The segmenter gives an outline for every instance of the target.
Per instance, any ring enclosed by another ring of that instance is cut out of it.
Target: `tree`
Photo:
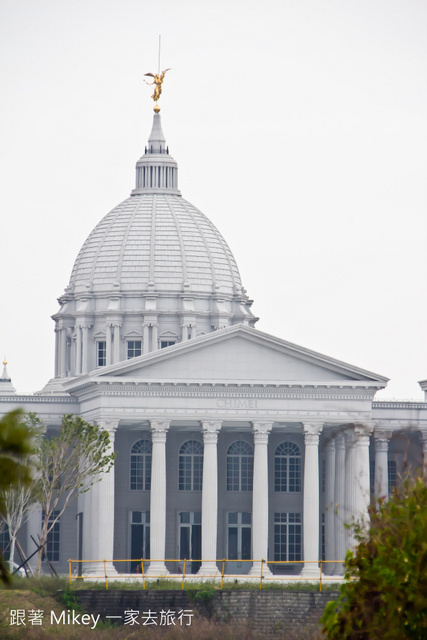
[[[115,455],[111,450],[109,433],[75,415],[64,415],[58,435],[50,438],[46,436],[41,443],[38,467],[38,478],[39,500],[44,515],[40,540],[41,548],[38,555],[36,574],[40,575],[43,547],[47,541],[48,535],[69,504],[81,494],[86,492],[108,472],[114,463]]]
[[[37,456],[39,452],[40,444],[44,429],[43,424],[36,414],[30,413],[25,415],[20,424],[24,427],[30,440],[32,447],[32,452],[27,456],[26,461],[32,471],[33,476],[31,482],[27,484],[19,483],[0,490],[0,498],[5,505],[4,522],[7,527],[10,541],[9,556],[9,569],[12,574],[16,541],[20,529],[26,522],[31,505],[37,502],[37,496],[38,483],[34,473],[37,462]]]
[[[322,617],[323,631],[330,640],[370,640],[375,638],[425,640],[427,633],[427,487],[425,479],[418,477],[404,479],[388,501],[381,500],[370,508],[371,525],[368,532],[359,525],[354,526],[357,549],[348,552],[346,560],[346,581],[342,586],[338,602],[329,602]]]
[[[5,415],[0,421],[0,517],[5,519],[7,512],[7,508],[3,492],[13,487],[22,487],[29,486],[32,480],[30,469],[28,465],[28,457],[32,453],[31,442],[31,437],[21,419],[23,414],[22,410],[15,410]],[[6,565],[0,555],[0,580],[4,582],[9,582],[10,578]]]

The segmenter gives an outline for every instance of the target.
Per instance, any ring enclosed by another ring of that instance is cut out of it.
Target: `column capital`
[[[253,422],[253,427],[254,443],[261,443],[268,444],[268,437],[273,425],[273,422]]]
[[[365,437],[369,438],[372,433],[373,429],[373,425],[371,424],[355,424],[354,427],[354,433],[357,440],[361,440],[360,439]]]
[[[119,420],[115,419],[105,418],[103,418],[98,421],[98,426],[109,433],[111,442],[115,442],[114,441],[115,434],[119,424]]]
[[[161,442],[166,442],[166,435],[170,425],[170,420],[150,420],[150,426],[152,438],[152,441]]]
[[[335,436],[335,445],[337,450],[340,449],[345,449],[345,439],[343,434],[338,434],[340,435]]]
[[[323,424],[319,423],[303,423],[303,428],[304,434],[305,444],[311,444],[318,445],[319,441],[319,438],[323,428]]]
[[[354,445],[356,441],[356,437],[353,428],[349,429],[346,429],[343,435],[344,437],[346,446],[350,446]]]
[[[335,452],[336,448],[335,440],[336,439],[332,438],[330,439],[329,439],[325,446],[325,450],[331,452]]]
[[[218,435],[220,430],[222,426],[222,421],[202,421],[202,426],[203,440],[205,444],[210,443],[217,443],[218,439]]]
[[[375,440],[375,444],[379,443],[380,442],[384,442],[388,443],[390,440],[392,436],[392,431],[388,431],[380,429],[374,429],[373,434],[373,436]]]

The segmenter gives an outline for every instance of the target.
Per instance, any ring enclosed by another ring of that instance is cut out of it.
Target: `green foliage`
[[[4,518],[7,512],[6,503],[4,497],[3,492],[10,489],[11,487],[26,486],[31,483],[31,473],[28,464],[28,456],[32,453],[31,438],[25,426],[21,421],[23,413],[21,410],[15,410],[5,415],[0,421],[0,516]],[[7,568],[1,556],[0,557],[0,581],[9,582],[10,579]]]
[[[0,421],[0,467],[1,471],[0,480],[0,490],[8,489],[11,485],[24,484],[29,484],[31,480],[31,473],[24,459],[32,452],[30,438],[25,425],[21,420],[23,414],[21,410],[15,410],[5,415]],[[0,515],[5,515],[5,506],[3,501],[0,496]]]
[[[329,640],[368,640],[380,638],[391,640],[413,639],[420,640],[427,638],[427,484],[423,478],[407,478],[387,502],[381,501],[370,509],[371,525],[367,533],[358,524],[354,528],[358,545],[354,552],[348,552],[346,560],[346,583],[342,585],[339,601],[329,603],[322,618],[323,630]]]

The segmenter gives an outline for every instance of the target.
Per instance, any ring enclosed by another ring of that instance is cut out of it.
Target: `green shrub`
[[[329,603],[321,620],[324,632],[330,640],[370,640],[382,638],[389,640],[401,640],[405,639],[422,640],[427,639],[427,483],[420,477],[404,480],[388,501],[380,501],[370,509],[371,524],[368,533],[357,525],[353,528],[358,545],[354,552],[348,552],[346,560],[346,582],[342,585],[339,601]]]

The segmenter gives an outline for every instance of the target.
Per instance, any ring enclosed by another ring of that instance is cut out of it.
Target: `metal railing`
[[[251,582],[259,581],[259,590],[268,583],[293,582],[318,582],[320,592],[325,579],[338,582],[342,580],[342,576],[328,574],[324,574],[324,567],[330,565],[343,565],[344,561],[337,560],[291,561],[270,561],[250,559],[246,560],[220,559],[211,560],[195,559],[163,559],[159,560],[138,558],[137,559],[91,560],[78,560],[68,559],[70,585],[73,580],[95,580],[104,579],[107,590],[109,580],[140,580],[143,589],[149,588],[150,581],[165,580],[181,581],[181,589],[185,589],[185,582],[197,582],[209,580],[214,581],[220,581],[220,588],[223,589],[224,583],[231,579],[237,582],[237,580]],[[301,575],[265,573],[265,567],[274,566],[292,566],[299,565],[317,565],[319,572],[318,576],[309,576]],[[179,568],[182,564],[182,573],[153,575],[145,573],[147,566],[154,562],[169,563],[178,563]],[[226,573],[226,563],[245,563],[260,564],[260,575]],[[203,562],[209,562],[221,567],[221,571],[217,573],[199,575],[196,573],[186,572],[186,567],[191,563],[201,564]],[[140,571],[132,573],[117,573],[114,565],[108,576],[107,565],[113,565],[113,563],[136,563]],[[102,573],[77,575],[73,575],[73,563],[76,569],[80,564],[83,571],[84,563],[92,565],[101,565],[103,569]]]

